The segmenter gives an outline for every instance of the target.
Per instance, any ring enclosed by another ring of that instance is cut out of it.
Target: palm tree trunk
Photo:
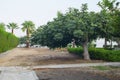
[[[26,32],[27,35],[26,46],[28,49],[30,45],[29,44],[29,33],[28,28]]]
[[[14,29],[13,28],[11,33],[13,34],[14,33]]]
[[[83,56],[85,60],[90,60],[90,58],[88,50],[88,44],[87,46],[88,42],[88,37],[85,42],[83,44],[83,49],[84,51]]]

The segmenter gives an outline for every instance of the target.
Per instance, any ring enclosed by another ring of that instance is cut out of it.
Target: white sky
[[[41,25],[45,24],[49,21],[51,21],[55,16],[56,18],[57,11],[60,11],[64,13],[65,13],[67,9],[68,10],[69,7],[74,7],[80,9],[82,3],[88,3],[89,11],[94,11],[98,12],[100,9],[96,4],[100,1],[102,0],[0,0],[0,22],[5,22],[3,23],[8,24],[10,22],[15,22],[20,26],[18,27],[22,27],[21,24],[26,20],[30,20],[34,22],[36,26],[36,28]],[[19,29],[17,30],[15,30],[15,35],[19,37],[25,35],[25,33],[24,33]],[[120,1],[120,0],[117,0],[119,1]]]
[[[74,7],[80,9],[81,4],[84,3],[88,3],[89,10],[92,11],[99,11],[100,9],[96,4],[101,0],[0,0],[0,22],[5,22],[3,23],[8,24],[10,22],[15,22],[20,26],[18,27],[22,27],[21,24],[26,20],[30,20],[34,22],[36,26],[36,28],[41,25],[45,24],[49,21],[51,21],[55,16],[56,18],[57,11],[61,11],[61,12],[65,13],[66,9],[67,11],[69,7]],[[18,36],[23,36],[26,34],[24,33],[19,29],[20,30],[15,30],[15,35]]]

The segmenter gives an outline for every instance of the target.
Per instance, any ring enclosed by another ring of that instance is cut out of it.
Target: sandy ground
[[[40,80],[120,80],[120,68],[116,69],[106,70],[102,71],[104,70],[100,70],[94,69],[90,67],[86,67],[82,68],[73,68],[59,69],[47,69],[35,70],[37,74],[37,76],[38,76]]]
[[[74,63],[80,63],[95,62],[103,62],[101,61],[94,60],[92,61],[87,61],[79,59],[79,57],[75,55],[71,54],[68,53],[67,50],[59,51],[61,50],[51,50],[47,48],[15,48],[15,49],[8,51],[2,54],[0,54],[0,66],[30,66],[50,64],[59,64]]]
[[[48,64],[52,64],[61,63],[65,61],[66,61],[65,64],[69,59],[70,61],[70,62],[75,59],[77,59],[77,56],[70,54],[66,51],[61,51],[51,50],[47,48],[27,48],[29,49],[25,48],[15,48],[15,49],[8,51],[0,55],[0,66],[28,66],[35,65]]]

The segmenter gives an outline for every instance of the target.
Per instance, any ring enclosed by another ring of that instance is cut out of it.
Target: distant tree
[[[19,28],[17,24],[12,22],[13,23],[10,23],[7,25],[8,29],[12,29],[11,30],[12,35],[14,33],[14,29],[18,29]]]
[[[105,39],[105,48],[107,44],[107,40],[110,39],[111,39],[111,48],[112,46],[112,42],[113,36],[118,36],[114,34],[117,32],[118,34],[119,32],[118,28],[119,29],[117,26],[119,25],[119,17],[118,19],[119,16],[120,15],[115,12],[119,11],[118,7],[120,2],[115,2],[118,0],[101,0],[103,1],[99,1],[98,4],[102,9],[101,14],[102,12],[103,19],[101,19],[103,24],[103,27],[106,29],[102,29],[104,30],[100,33],[104,33],[103,36]]]
[[[120,37],[114,37],[113,40],[114,41],[119,45],[115,46],[120,48]]]
[[[109,13],[106,13],[106,11],[102,11],[99,13],[99,17],[97,18],[99,18],[98,23],[99,21],[100,25],[98,28],[99,28],[98,33],[99,31],[99,38],[105,38],[104,47],[107,47],[107,41],[109,41],[112,37],[112,36],[114,29],[112,25],[111,26],[112,21]]]
[[[4,23],[0,23],[0,29],[5,31],[5,24]]]
[[[112,15],[112,25],[114,28],[113,36],[113,40],[117,42],[118,43],[118,47],[120,47],[120,9],[118,8],[116,8]]]
[[[104,48],[105,47],[107,47],[107,41],[112,37],[113,29],[114,29],[111,24],[111,19],[110,12],[110,8],[112,11],[113,3],[117,0],[111,0],[113,1],[109,0],[101,0],[103,1],[99,1],[98,4],[102,9],[100,13],[100,17],[102,17],[100,20],[102,25],[100,26],[104,29],[101,29],[100,34],[101,32],[100,37],[105,38]]]
[[[20,37],[19,40],[19,44],[25,44],[26,42],[27,36],[23,36],[25,37]]]
[[[30,44],[30,34],[32,34],[35,30],[35,24],[31,21],[26,21],[21,25],[23,26],[22,29],[24,33],[26,31],[27,38],[26,43],[26,47],[29,48]]]
[[[103,10],[110,12],[113,12],[117,9],[115,8],[119,8],[118,7],[120,3],[120,2],[117,2],[117,0],[101,0],[103,1],[99,1],[98,4],[102,9]]]

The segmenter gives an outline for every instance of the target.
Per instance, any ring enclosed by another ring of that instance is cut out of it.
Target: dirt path
[[[46,64],[50,63],[49,64],[53,63],[52,64],[60,63],[63,61],[61,60],[65,60],[67,61],[69,59],[76,59],[77,57],[73,55],[72,55],[65,51],[66,52],[60,51],[54,51],[47,48],[28,48],[30,49],[24,48],[16,48],[7,52],[4,52],[7,54],[1,54],[0,59],[0,66],[28,66],[35,65]]]

